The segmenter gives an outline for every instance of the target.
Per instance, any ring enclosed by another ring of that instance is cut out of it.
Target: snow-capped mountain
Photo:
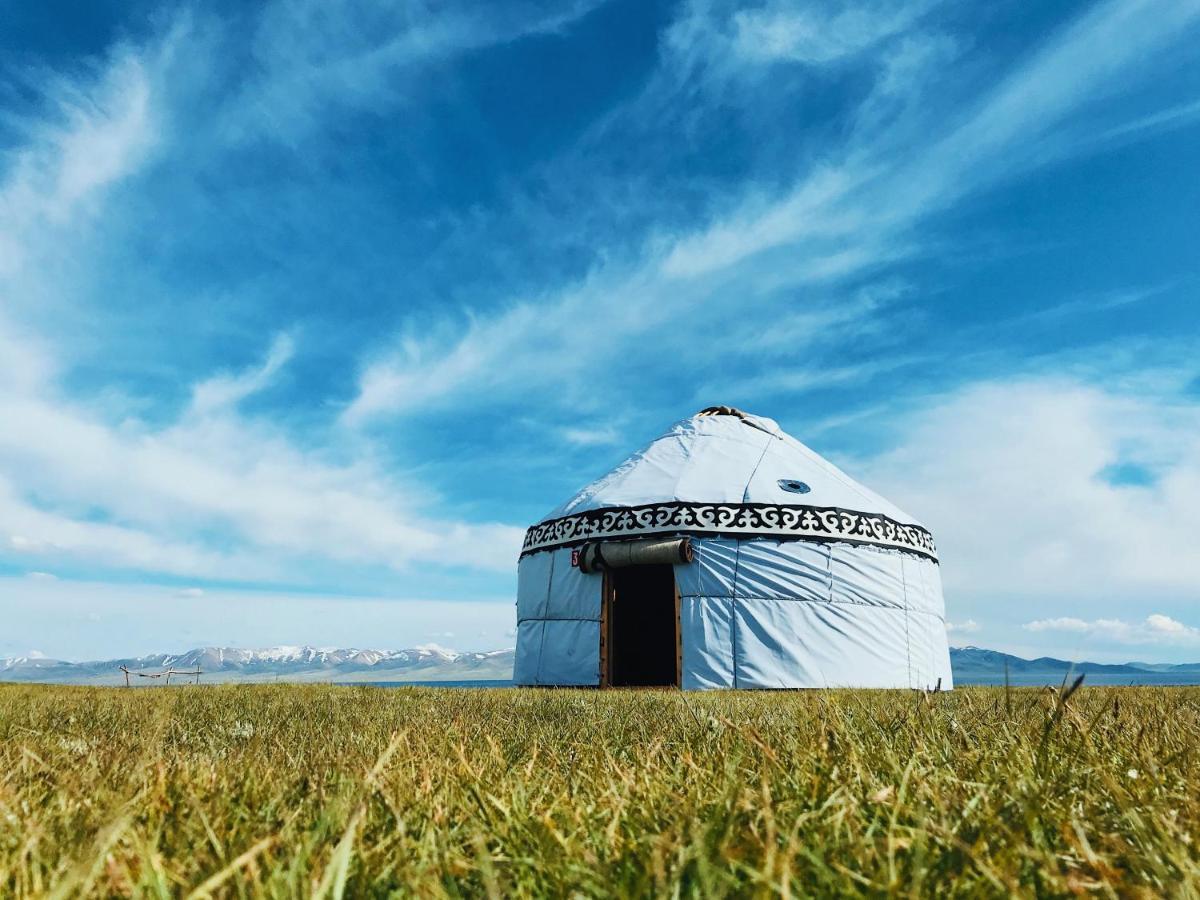
[[[513,651],[509,649],[486,652],[461,652],[429,644],[401,650],[283,646],[261,649],[203,647],[176,654],[155,654],[141,657],[82,662],[71,662],[31,656],[0,659],[0,681],[106,684],[125,683],[124,667],[131,673],[153,674],[167,670],[201,670],[201,682],[286,680],[305,681],[383,681],[502,680],[511,678]],[[156,683],[148,679],[134,678],[135,683]]]
[[[461,652],[429,644],[401,650],[283,646],[261,649],[203,647],[176,654],[156,654],[143,657],[72,663],[34,655],[0,659],[0,681],[117,685],[126,683],[122,665],[132,673],[154,674],[170,669],[181,671],[201,669],[200,683],[271,681],[320,682],[375,682],[506,681],[511,678],[514,653],[509,649],[486,652]],[[1108,678],[1111,683],[1200,683],[1200,664],[1156,665],[1133,662],[1119,665],[1071,662],[1046,657],[1030,660],[978,647],[951,648],[951,660],[957,684],[1004,684],[1006,677],[1014,684],[1057,684],[1067,672],[1086,674],[1091,679]],[[134,676],[130,683],[142,686],[161,684],[162,680]]]

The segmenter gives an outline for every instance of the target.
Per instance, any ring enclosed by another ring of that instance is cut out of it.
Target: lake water
[[[462,688],[504,688],[513,687],[512,680],[480,680],[417,681],[357,682],[334,682],[340,686],[352,687],[356,686],[375,687],[434,687],[443,688],[447,687]]]
[[[1084,684],[1094,686],[1183,686],[1200,684],[1200,675],[1194,674],[1149,673],[1139,674],[1099,674],[1087,674]],[[515,686],[510,680],[451,680],[447,681],[338,682],[343,686],[398,687],[507,688]],[[1043,686],[1048,685],[1058,687],[1062,682],[1062,675],[1044,674],[1011,674],[1010,685],[1017,687]],[[955,677],[955,684],[962,686],[1004,686],[1004,677],[1002,673],[998,676],[964,675]]]
[[[1117,674],[1111,673],[1087,673],[1083,685],[1100,686],[1183,686],[1200,684],[1200,675],[1193,673],[1188,674],[1147,672],[1134,674],[1130,673]],[[1039,686],[1050,685],[1056,687],[1063,683],[1063,674],[1044,673],[1040,674],[1012,673],[1009,680],[1013,686]],[[1003,686],[1005,682],[1003,674],[998,676],[988,675],[956,675],[955,680],[956,685],[984,685]],[[1070,680],[1074,680],[1078,673],[1071,675]]]

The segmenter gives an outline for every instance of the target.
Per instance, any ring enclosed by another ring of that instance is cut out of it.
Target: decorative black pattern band
[[[752,503],[738,504],[706,504],[683,502],[669,502],[628,507],[591,510],[540,523],[527,530],[521,555],[598,539],[627,538],[666,533],[693,533],[863,543],[910,552],[937,561],[936,549],[930,532],[919,526],[900,523],[886,516],[830,507]]]

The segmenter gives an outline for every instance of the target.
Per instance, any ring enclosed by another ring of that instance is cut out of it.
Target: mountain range
[[[1089,662],[1072,662],[1050,657],[1030,659],[983,648],[969,646],[950,649],[952,669],[956,684],[1003,684],[1007,678],[1013,685],[1050,684],[1059,682],[1067,675],[1085,674],[1087,683],[1098,684],[1200,684],[1200,663],[1164,664],[1133,662],[1118,664],[1105,664]]]
[[[431,644],[403,650],[344,649],[285,646],[253,650],[233,648],[203,647],[176,654],[156,654],[142,657],[83,662],[71,662],[34,656],[0,659],[0,681],[71,683],[99,685],[125,684],[126,677],[121,667],[129,669],[132,684],[149,685],[160,683],[161,679],[143,677],[173,669],[179,672],[200,670],[202,683],[281,681],[310,682],[413,682],[470,680],[505,681],[511,678],[513,654],[511,649],[486,652],[458,652]],[[183,675],[171,676],[178,681],[193,680]]]
[[[362,683],[505,682],[511,678],[514,650],[508,649],[485,652],[459,652],[431,644],[402,650],[343,649],[285,646],[255,650],[207,647],[180,653],[86,662],[72,662],[33,656],[0,659],[0,681],[119,685],[127,680],[122,668],[129,669],[131,684],[157,685],[162,679],[142,677],[172,669],[182,672],[200,668],[202,683],[276,681]],[[1121,664],[1075,663],[1050,657],[1031,659],[971,646],[950,649],[952,667],[957,684],[1004,684],[1006,677],[1013,685],[1056,684],[1069,673],[1087,675],[1089,683],[1200,684],[1200,663],[1166,664],[1131,662]],[[193,680],[180,674],[176,681]]]

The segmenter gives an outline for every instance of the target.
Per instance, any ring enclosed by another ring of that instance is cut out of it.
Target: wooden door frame
[[[678,583],[674,577],[674,572],[672,566],[672,578],[674,590],[674,604],[675,644],[675,688],[682,689],[682,635],[680,611],[681,605],[681,598]]]
[[[612,675],[613,661],[611,652],[613,636],[613,617],[611,613],[611,607],[616,598],[615,589],[615,579],[611,578],[608,570],[603,570],[602,575],[600,624],[599,633],[600,688],[612,687]],[[682,655],[681,600],[679,588],[672,565],[672,576],[674,599],[675,660],[675,687],[682,688]]]
[[[611,630],[612,622],[610,610],[613,599],[614,585],[607,570],[603,570],[602,575],[600,627],[599,643],[600,665],[600,688],[610,687],[612,682],[611,661],[609,650],[611,646],[612,636]]]

